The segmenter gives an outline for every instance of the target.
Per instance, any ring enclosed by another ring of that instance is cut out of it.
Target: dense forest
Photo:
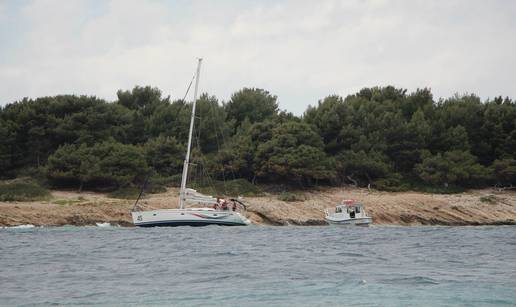
[[[409,94],[403,89],[388,86],[367,88],[345,98],[335,95],[328,96],[306,110],[301,117],[279,109],[277,97],[262,89],[245,88],[235,92],[227,102],[221,102],[216,97],[204,94],[198,101],[193,158],[192,179],[208,177],[220,181],[241,178],[253,183],[268,184],[282,184],[299,187],[351,184],[387,190],[400,190],[436,187],[447,189],[481,187],[494,185],[507,186],[516,185],[516,101],[500,97],[484,101],[474,95],[459,95],[435,101],[429,89],[419,89]],[[182,168],[192,105],[182,100],[171,101],[156,88],[138,86],[128,91],[118,90],[116,102],[108,102],[93,96],[78,96],[66,95],[23,100],[8,104],[0,109],[0,176],[4,179],[20,177],[33,177],[55,187],[71,187],[79,189],[116,189],[130,185],[139,187],[147,178],[167,185],[178,181]]]

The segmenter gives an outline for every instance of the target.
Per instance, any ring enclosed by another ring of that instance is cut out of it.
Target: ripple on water
[[[410,284],[411,285],[435,285],[439,284],[439,282],[431,278],[422,276],[415,276],[411,277],[393,278],[381,280],[381,282],[385,284],[404,285]]]

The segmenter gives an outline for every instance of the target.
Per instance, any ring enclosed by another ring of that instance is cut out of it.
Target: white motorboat
[[[200,71],[202,59],[198,59],[198,64],[195,79],[196,77],[194,96],[190,125],[187,150],[183,168],[180,193],[179,194],[179,209],[167,209],[140,211],[133,210],[131,213],[134,225],[143,227],[164,226],[181,226],[185,225],[194,226],[218,225],[231,226],[244,226],[250,224],[249,220],[241,213],[239,212],[241,208],[245,208],[245,205],[236,199],[232,199],[232,205],[228,205],[224,200],[220,200],[210,196],[204,195],[192,189],[186,188],[193,132]],[[207,206],[212,207],[194,208],[184,208],[187,203]]]
[[[369,226],[372,222],[372,218],[366,215],[365,209],[363,205],[352,200],[343,200],[341,204],[336,206],[335,209],[331,208],[325,210],[325,219],[328,224],[333,225],[346,225]]]

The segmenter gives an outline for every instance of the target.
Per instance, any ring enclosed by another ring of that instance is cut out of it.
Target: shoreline
[[[278,194],[268,194],[258,197],[244,197],[248,209],[246,215],[253,224],[279,226],[295,225],[300,226],[319,226],[326,225],[324,218],[324,209],[333,207],[343,199],[354,199],[364,204],[367,212],[373,219],[373,225],[412,226],[429,225],[456,226],[510,225],[516,225],[516,191],[473,190],[458,194],[432,194],[416,192],[385,192],[354,188],[326,188],[316,191],[301,191],[295,192],[305,200],[289,202],[278,200]],[[102,193],[62,191],[52,191],[52,198],[47,201],[17,202],[0,202],[0,227],[10,227],[23,225],[46,226],[94,226],[98,224],[107,223],[114,226],[133,227],[130,212],[135,200],[124,200],[111,198]],[[169,188],[165,193],[150,194],[141,200],[142,209],[177,208],[178,188]]]
[[[109,223],[96,223],[96,225],[86,224],[88,225],[73,225],[69,224],[63,225],[41,225],[37,226],[32,224],[26,224],[14,226],[0,226],[0,229],[21,229],[19,230],[28,229],[46,229],[70,227],[106,228],[129,228],[127,229],[137,228],[133,225],[119,225],[117,224],[113,225]],[[443,225],[439,224],[431,225],[409,225],[383,224],[373,224],[367,227],[360,227],[363,228],[378,228],[401,227],[415,228],[428,227],[483,227],[494,226],[492,227],[509,226],[516,226],[516,221],[507,221],[505,222],[496,223],[478,224],[456,225]],[[352,227],[354,226],[334,226],[326,224],[315,225],[285,225],[277,226],[265,224],[252,224],[249,226],[262,227],[270,227],[274,228],[279,227],[333,227],[335,228]],[[176,228],[181,226],[175,227],[152,227],[155,228]],[[207,226],[188,226],[191,227],[209,227]],[[209,225],[212,227],[221,227],[216,225]],[[238,227],[246,227],[244,226],[235,226]]]

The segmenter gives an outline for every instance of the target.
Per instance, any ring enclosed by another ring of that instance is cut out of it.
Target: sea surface
[[[470,227],[372,227],[368,228],[308,227],[236,227],[122,228],[99,224],[104,227],[0,228],[0,306],[92,305],[115,306],[153,306],[157,305],[198,306],[214,305],[221,306],[516,306],[516,226]]]

